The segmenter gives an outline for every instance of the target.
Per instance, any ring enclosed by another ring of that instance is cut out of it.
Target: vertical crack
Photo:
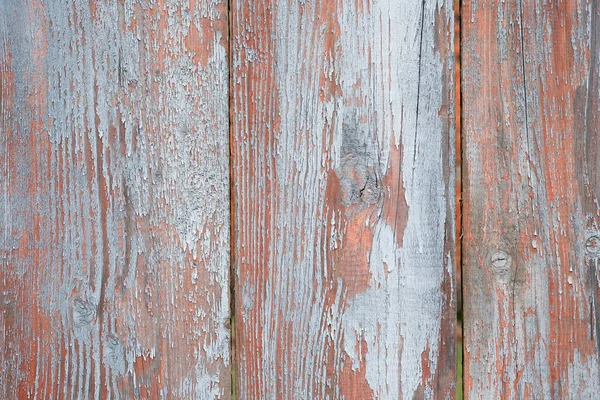
[[[524,22],[523,19],[523,0],[520,0],[519,3],[520,35],[521,53],[522,64],[523,82],[524,98],[525,104],[524,110],[525,122],[525,129],[527,145],[527,153],[530,149],[529,144],[529,129],[528,106],[528,100],[526,78],[525,52]]]
[[[232,43],[233,35],[233,29],[231,3],[234,0],[227,0],[228,45],[227,60],[229,82],[228,83],[228,112],[229,118],[228,122],[229,136],[229,196],[230,214],[229,218],[230,222],[229,226],[230,232],[229,236],[230,250],[229,288],[230,316],[230,370],[231,400],[237,399],[236,382],[236,370],[237,366],[236,359],[235,313],[235,286],[236,282],[235,253],[235,216],[234,163],[233,159],[234,153],[233,104],[233,98],[234,94],[233,85],[233,47]]]
[[[415,130],[414,140],[413,155],[413,159],[412,174],[411,181],[415,182],[414,181],[414,173],[416,165],[417,142],[419,115],[420,90],[421,84],[421,76],[422,56],[423,42],[424,22],[425,0],[422,0],[421,9],[420,27],[421,27],[420,35],[419,52],[418,75],[416,107]]]
[[[464,156],[462,143],[463,123],[462,84],[462,0],[455,0],[455,7],[456,7],[454,24],[455,34],[455,38],[458,42],[458,46],[455,47],[455,78],[458,82],[455,83],[455,104],[457,116],[456,119],[456,154],[455,169],[457,172],[455,181],[457,198],[456,201],[456,237],[457,279],[461,285],[458,289],[459,295],[457,301],[457,336],[456,340],[457,356],[456,380],[457,388],[456,396],[457,400],[462,400],[464,396],[464,362],[465,358],[464,351],[464,327],[463,294],[464,287],[462,273],[463,257],[463,242],[462,238],[463,228],[463,204],[462,200],[463,184],[463,174],[462,161]]]

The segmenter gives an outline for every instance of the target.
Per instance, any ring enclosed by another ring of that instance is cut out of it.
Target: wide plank
[[[218,0],[160,1],[0,0],[0,231],[0,397],[4,399],[120,399],[211,399],[231,397],[229,270],[228,49],[227,3]]]
[[[485,399],[594,399],[600,394],[599,336],[600,332],[598,259],[600,255],[600,157],[600,46],[600,4],[594,0],[534,1],[481,1],[463,0],[462,13],[463,148],[464,228],[463,254],[465,369],[465,398]]]
[[[366,399],[453,398],[455,388],[455,309],[454,262],[455,254],[453,1],[285,0],[231,1],[231,127],[235,288],[236,382],[239,399]]]

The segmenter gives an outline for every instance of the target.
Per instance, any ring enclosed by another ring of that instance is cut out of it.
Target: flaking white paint
[[[2,88],[13,84],[4,77],[15,74],[14,93],[10,93],[11,104],[2,101],[2,128],[16,147],[0,141],[4,169],[24,178],[34,189],[28,190],[8,174],[0,193],[4,207],[3,273],[19,275],[13,301],[24,309],[35,304],[34,323],[47,326],[40,333],[18,321],[10,326],[20,331],[24,342],[9,338],[17,357],[2,359],[0,398],[15,398],[16,384],[29,377],[20,374],[35,363],[34,398],[110,398],[134,398],[144,387],[158,398],[229,398],[230,361],[229,302],[229,188],[227,27],[224,3],[199,0],[195,7],[168,0],[163,6],[132,0],[89,3],[69,0],[17,3],[0,0],[0,44],[3,55]],[[31,232],[40,231],[29,242],[31,253],[4,253],[11,232]],[[206,51],[198,64],[185,43],[192,22],[201,29],[199,51]],[[22,148],[37,155],[14,163],[8,160],[21,159]],[[27,309],[14,314],[27,321],[30,315]],[[27,337],[39,342],[27,347]],[[32,260],[33,251],[39,251],[39,259]],[[211,23],[202,25],[202,18],[209,18]]]
[[[440,339],[451,341],[441,329],[441,320],[451,309],[453,294],[444,299],[443,279],[453,279],[454,203],[454,169],[448,164],[454,160],[454,130],[446,120],[452,116],[452,2],[356,2],[282,1],[276,5],[233,2],[233,83],[234,137],[237,205],[235,225],[239,231],[236,245],[241,255],[236,261],[241,306],[238,324],[240,358],[239,389],[240,397],[342,398],[345,389],[339,382],[347,361],[371,389],[373,398],[412,398],[422,388],[425,398],[433,398]],[[369,215],[361,224],[368,236],[364,254],[353,255],[352,265],[369,264],[368,272],[341,272],[349,260],[335,258],[354,245],[352,219],[368,211]],[[408,203],[407,228],[391,226],[383,217],[384,206],[390,209]],[[384,178],[392,174],[391,155],[400,151],[402,179],[389,188],[382,184]],[[366,274],[367,291],[355,293],[354,275]],[[423,383],[422,358],[426,351],[430,380]],[[338,181],[340,193],[327,192]],[[444,25],[449,31],[437,31]]]

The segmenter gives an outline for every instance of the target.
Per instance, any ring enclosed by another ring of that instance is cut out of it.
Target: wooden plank
[[[464,148],[464,232],[465,380],[466,398],[486,399],[499,398],[589,399],[597,397],[600,390],[599,350],[600,342],[598,248],[600,229],[600,174],[598,153],[600,136],[599,35],[600,10],[598,1],[568,0],[557,2],[498,1],[482,2],[464,0],[462,11],[463,47],[462,52]]]
[[[121,0],[117,1],[35,0],[24,2],[1,0],[0,5],[1,92],[0,177],[0,274],[2,285],[0,297],[0,397],[5,399],[136,398],[230,398],[229,266],[228,49],[227,5],[223,1],[201,0],[186,2]]]
[[[234,243],[237,377],[239,398],[348,398],[453,398],[455,388],[455,299],[453,281],[455,214],[454,194],[453,65],[453,1],[328,1],[262,0],[249,2],[235,0],[231,2],[232,88],[232,163],[234,191]]]

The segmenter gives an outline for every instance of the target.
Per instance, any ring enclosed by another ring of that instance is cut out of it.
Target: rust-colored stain
[[[600,390],[599,241],[600,233],[600,104],[599,1],[590,0],[552,2],[451,0],[406,2],[402,6],[369,0],[312,0],[66,1],[35,0],[24,3],[0,1],[0,399],[124,398],[223,399],[454,399],[460,384],[467,399],[596,398]],[[462,345],[464,382],[458,382],[456,352]]]
[[[594,271],[597,261],[584,246],[586,238],[598,231],[597,204],[590,208],[587,173],[596,169],[596,163],[586,164],[579,146],[584,136],[599,130],[592,120],[577,114],[579,87],[587,86],[586,115],[597,115],[598,108],[597,74],[598,7],[596,2],[565,1],[558,4],[535,5],[527,2],[506,3],[494,2],[478,8],[473,2],[462,2],[462,79],[464,187],[463,287],[465,314],[465,394],[468,398],[591,398],[596,395],[600,381],[597,366],[597,277]],[[509,256],[505,270],[495,269],[486,254],[500,251]]]

